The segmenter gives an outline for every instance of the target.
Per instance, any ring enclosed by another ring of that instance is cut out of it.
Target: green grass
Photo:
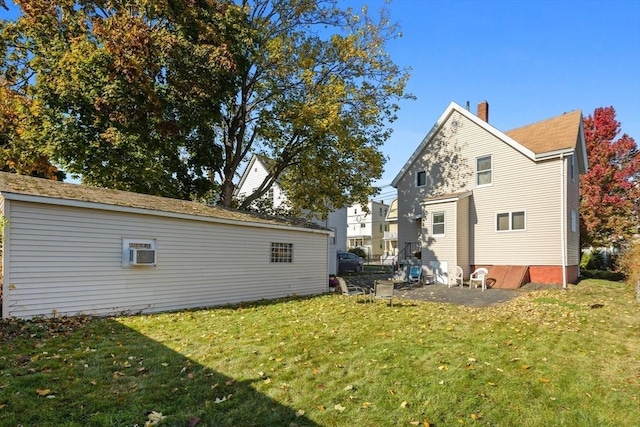
[[[503,305],[489,308],[473,308],[424,302],[399,301],[391,309],[385,302],[363,303],[333,295],[155,315],[96,319],[63,319],[52,322],[0,322],[0,426],[143,426],[146,411],[155,410],[167,416],[161,426],[337,426],[430,425],[435,426],[484,425],[503,426],[640,426],[640,304],[623,284],[590,279],[567,291],[555,290],[532,292]]]

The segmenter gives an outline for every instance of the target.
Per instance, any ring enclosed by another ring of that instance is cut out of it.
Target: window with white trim
[[[432,235],[436,236],[445,234],[445,216],[444,212],[434,212],[432,215]]]
[[[496,216],[496,231],[518,231],[525,230],[525,211],[517,211],[513,212],[498,213]]]
[[[492,184],[492,156],[490,155],[488,156],[478,157],[476,160],[476,186],[483,186]]]
[[[571,231],[575,233],[578,231],[578,216],[576,211],[575,210],[571,210]]]
[[[293,263],[293,243],[275,243],[271,242],[271,254],[270,261],[273,263]]]
[[[416,187],[423,187],[427,185],[427,178],[426,171],[422,170],[424,171],[420,171],[416,172]]]

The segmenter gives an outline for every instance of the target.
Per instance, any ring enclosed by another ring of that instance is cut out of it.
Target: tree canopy
[[[618,245],[638,232],[640,209],[640,155],[634,139],[625,134],[618,137],[622,126],[616,119],[616,113],[613,106],[596,108],[594,113],[584,118],[584,132],[589,164],[589,171],[580,177],[580,202],[583,245],[605,246]]]
[[[174,197],[197,198],[217,193],[221,205],[246,207],[266,193],[276,179],[283,187],[293,208],[310,210],[324,217],[329,210],[355,202],[365,203],[375,191],[370,182],[381,176],[385,159],[379,148],[388,138],[399,100],[411,97],[404,92],[408,74],[391,60],[385,49],[387,42],[401,36],[397,26],[389,21],[389,11],[383,7],[375,17],[367,10],[341,9],[335,0],[136,0],[132,1],[100,0],[18,0],[22,14],[16,22],[3,22],[0,40],[0,72],[11,90],[35,104],[38,143],[69,173],[81,175],[84,183]],[[264,154],[274,162],[270,175],[253,193],[239,203],[234,194],[237,177],[252,154]]]
[[[129,1],[105,0],[88,1],[84,0],[17,0],[23,14],[15,21],[2,24],[0,69],[9,87],[15,94],[28,99],[36,106],[34,125],[40,127],[40,144],[49,147],[53,159],[71,173],[81,175],[85,184],[184,198],[201,195],[211,188],[211,170],[219,168],[220,150],[211,143],[214,123],[220,121],[220,100],[235,88],[239,58],[232,50],[242,44],[243,12],[238,6],[211,0],[188,1],[140,0]]]

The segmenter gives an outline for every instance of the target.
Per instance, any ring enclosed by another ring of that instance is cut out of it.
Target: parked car
[[[364,262],[362,258],[352,253],[346,252],[338,252],[338,273],[342,273],[354,271],[359,272],[363,270]]]

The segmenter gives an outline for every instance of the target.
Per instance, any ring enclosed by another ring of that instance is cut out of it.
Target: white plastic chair
[[[463,287],[463,270],[460,266],[456,266],[456,271],[453,280],[450,280],[448,286],[449,288],[453,286],[454,285],[461,287]]]
[[[475,288],[477,288],[478,284],[481,284],[482,290],[486,290],[486,284],[485,277],[488,273],[488,270],[485,268],[477,268],[470,276],[469,282],[469,286],[470,288],[473,283]]]

